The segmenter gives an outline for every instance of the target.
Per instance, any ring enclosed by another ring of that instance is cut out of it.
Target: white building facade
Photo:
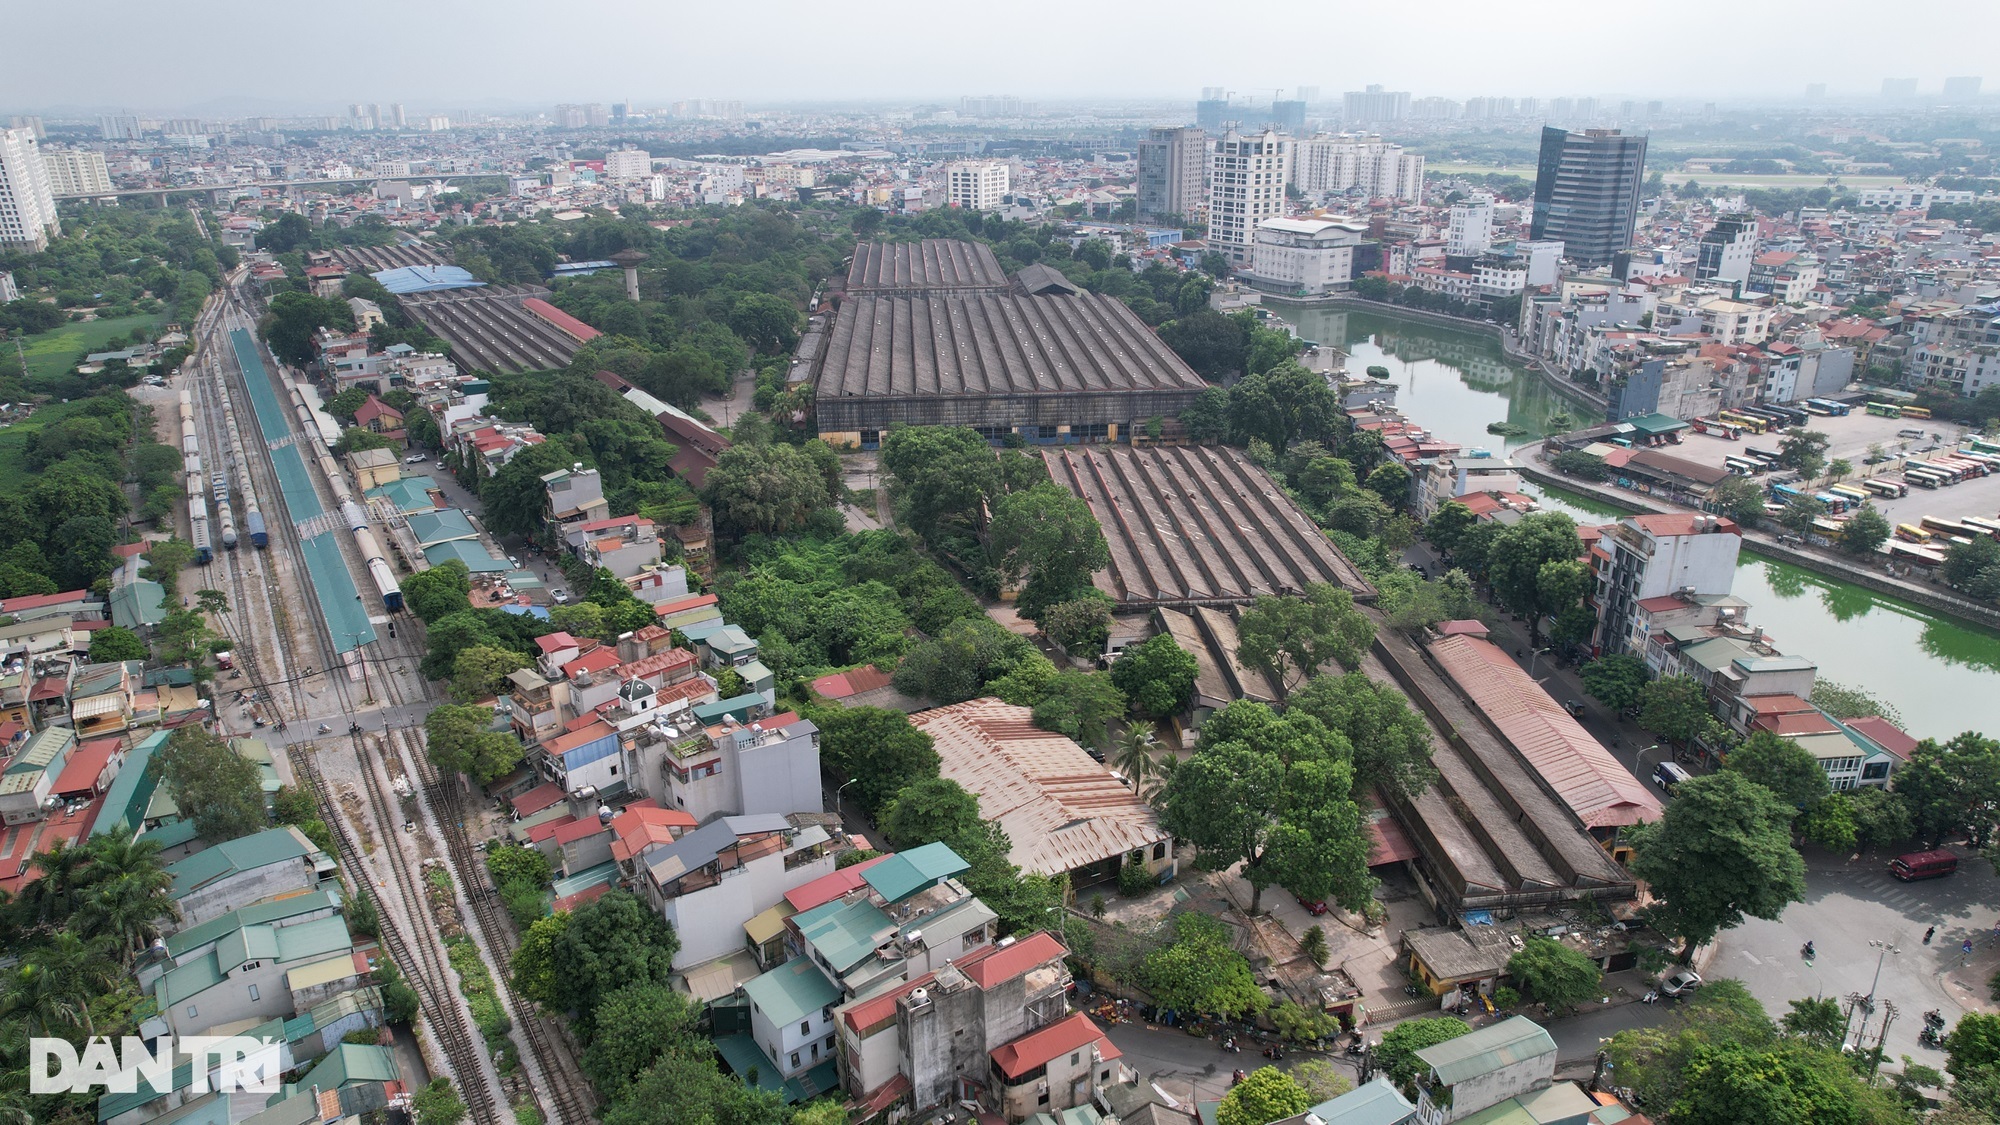
[[[953,206],[968,210],[988,211],[1000,208],[1010,187],[1010,168],[1005,162],[986,161],[982,162],[961,162],[950,165],[946,172],[946,188],[948,201]]]
[[[38,252],[46,249],[50,240],[61,236],[61,228],[44,162],[32,128],[0,129],[0,247]]]
[[[1247,268],[1252,264],[1256,231],[1266,221],[1283,216],[1292,140],[1272,130],[1247,137],[1232,130],[1216,143],[1212,166],[1209,240],[1213,248],[1226,256],[1233,267]]]
[[[42,155],[51,193],[57,195],[109,194],[114,190],[103,155],[99,152],[84,150],[44,150]]]
[[[1250,270],[1258,282],[1282,293],[1305,296],[1319,296],[1346,288],[1351,281],[1354,250],[1361,244],[1367,229],[1363,224],[1326,220],[1276,218],[1263,221],[1256,229]]]
[[[1486,193],[1475,193],[1467,199],[1450,207],[1447,237],[1447,254],[1454,256],[1475,256],[1485,253],[1492,245],[1494,197]]]

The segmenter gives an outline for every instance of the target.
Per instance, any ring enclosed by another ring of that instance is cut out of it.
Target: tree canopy
[[[1683,781],[1661,819],[1633,827],[1628,833],[1636,851],[1630,867],[1662,901],[1653,914],[1662,929],[1683,938],[1686,954],[1749,915],[1774,920],[1789,903],[1802,900],[1805,891],[1804,862],[1792,844],[1790,822],[1797,811],[1767,789],[1730,771]]]
[[[870,817],[876,816],[904,787],[937,775],[940,763],[930,735],[914,727],[904,713],[873,707],[825,708],[812,716],[820,729],[822,770],[838,784],[852,780],[846,792]]]
[[[1407,698],[1388,685],[1375,682],[1359,671],[1339,676],[1323,675],[1312,678],[1286,701],[1288,710],[1310,715],[1344,738],[1353,755],[1354,789],[1359,792],[1379,784],[1411,797],[1422,794],[1436,778],[1429,729],[1421,716],[1411,710]]]
[[[1299,598],[1280,595],[1259,597],[1243,612],[1239,625],[1238,658],[1269,673],[1287,690],[1332,661],[1349,670],[1357,666],[1374,637],[1374,624],[1355,607],[1350,592],[1325,583],[1312,583]]]
[[[177,727],[153,759],[151,769],[155,770],[184,817],[192,821],[201,838],[214,845],[251,834],[270,826],[257,764],[232,749],[227,742],[197,724]]]
[[[1140,644],[1126,648],[1112,664],[1111,681],[1142,715],[1161,719],[1176,714],[1186,707],[1191,696],[1198,667],[1197,658],[1180,647],[1171,634],[1161,633]]]

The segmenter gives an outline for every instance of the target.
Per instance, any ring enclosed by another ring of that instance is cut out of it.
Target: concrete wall
[[[816,734],[792,739],[772,737],[762,745],[737,752],[731,766],[739,779],[742,814],[812,812],[824,811],[824,792],[821,784],[820,761]]]
[[[234,874],[203,887],[178,900],[182,915],[183,928],[201,923],[246,905],[288,894],[311,890],[317,882],[309,856],[295,860],[267,865]]]

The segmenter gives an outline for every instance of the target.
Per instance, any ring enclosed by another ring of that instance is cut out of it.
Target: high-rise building
[[[1943,97],[1949,100],[1958,101],[1976,99],[1980,94],[1982,79],[1976,76],[1964,76],[1960,77],[1949,77],[1944,80]]]
[[[1320,86],[1301,86],[1296,89],[1296,100],[1309,104],[1317,102],[1320,96]]]
[[[42,156],[32,129],[0,129],[0,247],[34,253],[46,249],[50,239],[61,236],[61,228]]]
[[[1212,97],[1205,97],[1196,103],[1196,125],[1211,136],[1220,136],[1238,119],[1227,96]]]
[[[1387,91],[1379,84],[1367,85],[1363,91],[1349,91],[1343,95],[1344,118],[1348,124],[1399,121],[1408,116],[1411,96],[1408,92]]]
[[[651,157],[647,151],[634,149],[620,149],[607,152],[604,158],[604,173],[608,179],[618,182],[633,182],[651,175]]]
[[[1199,127],[1152,128],[1138,147],[1138,211],[1142,218],[1153,219],[1175,216],[1190,221],[1201,206],[1203,182],[1207,164],[1207,136]]]
[[[388,121],[394,128],[401,129],[407,127],[407,119],[404,105],[399,103],[389,105],[388,116]]]
[[[1232,266],[1243,268],[1251,264],[1256,229],[1263,221],[1283,216],[1292,139],[1271,130],[1246,137],[1231,129],[1216,144],[1212,164],[1209,240],[1213,248],[1227,256]]]
[[[451,128],[452,120],[449,116],[433,114],[427,116],[426,125],[428,131],[435,132],[447,131]]]
[[[1322,134],[1293,142],[1290,182],[1306,195],[1362,188],[1370,196],[1416,202],[1422,199],[1424,156],[1405,153],[1400,146],[1385,141],[1377,134]]]
[[[999,161],[960,162],[949,165],[946,174],[947,199],[951,205],[967,210],[987,211],[999,208],[1010,186],[1009,164]]]
[[[44,139],[46,135],[42,117],[38,115],[16,115],[9,118],[7,128],[22,128],[30,130],[38,141]]]
[[[589,127],[608,127],[610,122],[608,110],[602,103],[589,103],[583,107],[585,112],[586,122]]]
[[[102,138],[108,140],[137,140],[141,134],[141,127],[138,118],[132,115],[105,115],[99,117],[99,127]]]
[[[1885,98],[1907,98],[1914,97],[1917,91],[1917,78],[1885,78],[1882,83],[1881,96]]]
[[[1608,264],[1614,252],[1631,245],[1643,183],[1647,139],[1607,128],[1573,132],[1557,127],[1545,127],[1542,134],[1531,236],[1534,240],[1555,239],[1563,242],[1570,259],[1587,267]]]
[[[1476,256],[1485,253],[1492,245],[1493,214],[1495,199],[1490,193],[1476,192],[1450,208],[1447,238],[1447,254],[1454,256]]]
[[[96,194],[110,194],[114,189],[109,177],[106,161],[101,153],[87,150],[43,150],[42,157],[50,192],[58,196],[72,196]]]
[[[1291,136],[1303,135],[1305,127],[1307,103],[1303,100],[1274,100],[1269,115],[1269,124],[1271,128]]]
[[[1757,252],[1758,230],[1755,218],[1745,214],[1734,214],[1721,217],[1712,228],[1703,235],[1698,245],[1696,278],[1732,281],[1740,286],[1748,281],[1752,264]]]

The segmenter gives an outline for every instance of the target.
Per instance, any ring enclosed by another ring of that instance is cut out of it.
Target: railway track
[[[482,1067],[483,1049],[469,1026],[455,989],[453,972],[438,944],[427,935],[412,941],[387,905],[378,902],[377,914],[381,938],[390,955],[420,998],[420,1011],[457,1077],[457,1087],[474,1121],[487,1125],[503,1125]],[[318,767],[316,746],[291,756],[302,780],[313,787],[335,838],[343,867],[359,885],[368,866],[348,824],[348,818]],[[414,872],[402,844],[391,836],[380,843],[387,852],[395,889],[410,917],[422,917],[429,908],[422,877]],[[377,824],[385,835],[398,832],[403,820],[383,795],[383,786],[364,785]],[[349,736],[356,756],[366,753],[360,736]]]

